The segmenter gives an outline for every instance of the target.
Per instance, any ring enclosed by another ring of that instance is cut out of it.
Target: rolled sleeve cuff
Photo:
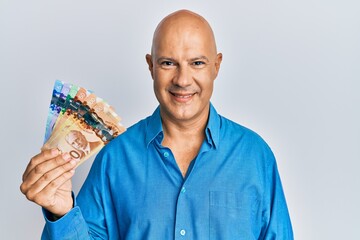
[[[82,215],[80,207],[76,206],[76,202],[74,197],[74,208],[72,209],[66,214],[62,217],[52,222],[52,215],[50,212],[43,208],[43,212],[46,223],[42,235],[42,240],[59,239],[89,239],[87,224]]]

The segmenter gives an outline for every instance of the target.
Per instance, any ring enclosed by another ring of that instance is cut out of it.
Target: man
[[[70,180],[74,173],[75,161],[66,154],[59,155],[58,150],[44,151],[32,158],[24,174],[21,189],[27,198],[43,207],[46,221],[42,239],[247,239],[293,239],[291,224],[274,157],[270,149],[260,137],[251,131],[217,114],[210,101],[213,89],[213,83],[218,73],[222,59],[222,54],[217,52],[213,32],[207,21],[202,17],[190,11],[182,10],[171,14],[160,22],[154,34],[151,55],[145,55],[153,81],[155,94],[159,102],[159,106],[152,115],[136,124],[111,142],[99,153],[83,186],[76,200],[72,197]]]

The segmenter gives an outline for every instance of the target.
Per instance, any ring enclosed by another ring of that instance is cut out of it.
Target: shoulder
[[[265,153],[272,154],[272,152],[269,146],[266,142],[258,133],[253,130],[238,123],[223,116],[219,115],[221,124],[220,131],[220,141],[225,141],[233,144],[237,147],[243,149],[251,150]]]
[[[146,130],[148,123],[148,117],[144,119],[143,119],[126,129],[126,131],[118,136],[105,146],[103,149],[107,151],[114,148],[118,148],[125,144],[130,144],[130,142],[133,146],[134,144],[138,145],[142,145],[142,141],[143,143],[144,141]]]
[[[268,151],[270,150],[269,147],[262,137],[254,131],[220,114],[218,114],[214,106],[210,104],[210,115],[208,124],[208,128],[210,128],[211,134],[215,142],[219,142],[219,145],[226,148],[246,150],[247,149],[254,149],[260,150],[262,149]]]
[[[220,117],[221,127],[221,132],[223,132],[227,134],[228,137],[231,132],[232,137],[233,136],[245,138],[249,140],[257,141],[265,143],[263,139],[258,133],[251,129],[234,121],[227,118],[221,115],[219,115]]]

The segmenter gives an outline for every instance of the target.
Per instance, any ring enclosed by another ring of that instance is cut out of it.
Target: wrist
[[[71,195],[71,202],[68,207],[64,209],[59,212],[60,211],[53,211],[49,209],[46,209],[47,213],[48,212],[47,216],[49,221],[56,221],[60,219],[73,209],[75,205],[74,196],[73,192]]]

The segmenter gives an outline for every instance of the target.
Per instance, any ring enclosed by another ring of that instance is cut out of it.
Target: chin
[[[196,118],[198,111],[195,110],[197,109],[187,107],[183,107],[181,108],[171,112],[170,113],[173,117],[174,118],[180,121],[184,121],[191,120],[195,118]]]

